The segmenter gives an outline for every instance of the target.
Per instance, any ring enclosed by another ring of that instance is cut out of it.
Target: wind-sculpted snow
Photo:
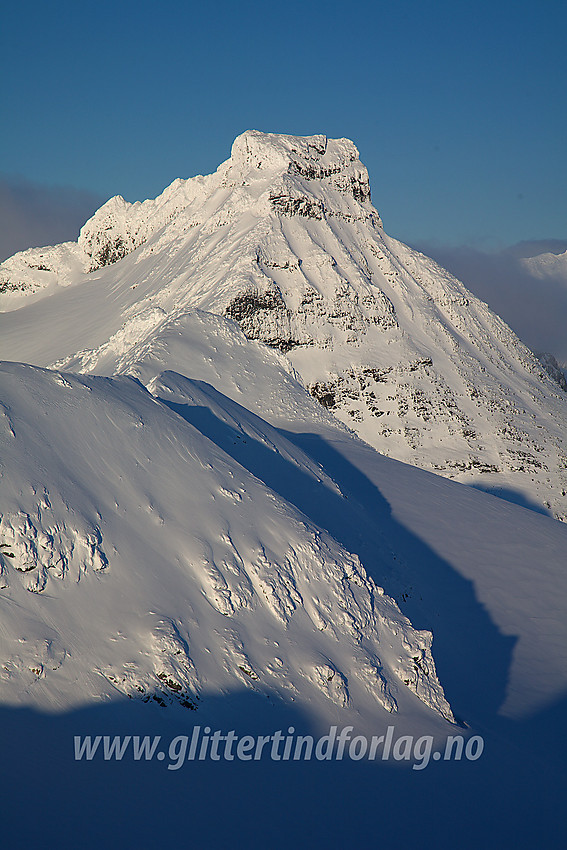
[[[104,570],[109,563],[101,547],[102,539],[98,528],[78,531],[75,527],[75,521],[71,515],[68,521],[53,522],[49,493],[46,488],[43,495],[37,504],[34,517],[21,510],[14,514],[3,514],[0,520],[0,572],[3,589],[10,587],[10,566],[18,573],[29,574],[23,584],[30,592],[44,592],[50,575],[62,579],[71,574],[77,582],[84,572]]]
[[[433,261],[388,237],[370,200],[368,175],[352,142],[316,136],[302,138],[248,131],[235,140],[231,157],[213,175],[175,181],[157,199],[130,204],[117,196],[106,203],[82,228],[78,243],[21,253],[0,265],[0,308],[0,356],[86,373],[147,375],[148,359],[156,361],[156,373],[170,367],[168,346],[182,347],[181,337],[195,310],[236,321],[248,339],[267,345],[328,411],[377,449],[396,458],[546,510],[560,519],[567,515],[567,454],[563,440],[567,421],[567,396],[512,331],[463,285]],[[176,370],[194,376],[190,359],[175,363]]]
[[[204,695],[249,688],[259,693],[299,701],[320,717],[330,716],[328,704],[362,713],[368,723],[375,711],[406,709],[416,699],[449,721],[453,716],[436,676],[429,633],[415,630],[392,599],[370,579],[359,560],[200,432],[183,415],[183,405],[207,406],[207,385],[197,386],[172,372],[153,383],[154,397],[134,378],[83,377],[8,363],[1,365],[0,397],[2,401],[0,540],[2,627],[0,694],[4,701],[51,707],[74,704],[119,693],[165,704],[174,699],[195,710]],[[330,478],[296,450],[293,460],[317,486],[343,498]]]

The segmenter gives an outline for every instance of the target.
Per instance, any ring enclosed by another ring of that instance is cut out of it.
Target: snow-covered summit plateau
[[[0,699],[58,709],[119,694],[203,708],[207,697],[244,690],[294,703],[318,719],[350,720],[370,730],[378,717],[396,713],[401,722],[444,727],[456,711],[469,720],[496,691],[509,714],[520,714],[553,699],[567,683],[563,564],[567,527],[538,512],[565,518],[567,396],[505,324],[436,263],[387,236],[370,199],[369,177],[351,141],[247,132],[234,141],[231,158],[212,175],[176,181],[156,199],[132,204],[113,197],[83,226],[77,242],[19,253],[0,265],[0,346],[0,369],[0,543],[2,626]],[[509,652],[503,635],[516,639],[506,683],[499,682],[493,659]],[[477,486],[466,488],[416,467]],[[471,670],[485,679],[480,692]]]

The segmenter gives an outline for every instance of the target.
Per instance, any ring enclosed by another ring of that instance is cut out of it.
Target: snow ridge
[[[0,529],[1,598],[17,603],[5,609],[1,698],[50,707],[80,703],[86,687],[98,694],[120,693],[165,704],[175,700],[194,710],[205,695],[228,689],[250,688],[259,693],[312,703],[323,717],[331,705],[365,712],[368,722],[377,709],[394,712],[415,700],[450,721],[453,717],[435,673],[429,632],[416,631],[391,598],[369,578],[359,561],[200,433],[170,406],[204,404],[203,388],[173,372],[154,380],[152,396],[136,379],[84,377],[8,363],[0,364],[1,394],[10,423],[2,431],[2,480],[18,482],[17,489],[4,488]]]

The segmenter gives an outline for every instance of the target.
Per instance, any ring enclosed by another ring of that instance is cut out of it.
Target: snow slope
[[[352,142],[317,136],[302,138],[247,131],[234,142],[232,156],[212,175],[176,181],[156,199],[128,205],[121,197],[111,199],[83,227],[77,245],[29,251],[2,264],[4,294],[0,296],[0,356],[88,374],[139,373],[141,361],[160,345],[167,347],[196,309],[236,320],[248,339],[257,340],[280,352],[282,369],[294,370],[311,394],[372,446],[389,455],[564,518],[567,487],[567,455],[564,442],[567,419],[567,397],[513,332],[465,287],[433,261],[387,236],[371,203],[367,173]],[[174,367],[184,375],[191,371],[186,361]]]
[[[119,693],[162,701],[173,696],[194,709],[202,695],[251,687],[267,695],[303,701],[324,718],[326,702],[345,709],[351,702],[368,724],[375,711],[396,712],[419,701],[443,716],[453,718],[435,675],[430,634],[415,631],[393,601],[369,579],[359,561],[225,453],[169,406],[155,400],[137,381],[129,378],[86,378],[14,364],[3,364],[1,397],[3,414],[1,543],[3,618],[2,700],[60,708]],[[267,446],[301,470],[316,488],[338,489],[308,458],[298,459],[266,442]],[[187,381],[174,373],[165,373],[160,392]],[[203,398],[194,392],[190,403],[201,406]]]

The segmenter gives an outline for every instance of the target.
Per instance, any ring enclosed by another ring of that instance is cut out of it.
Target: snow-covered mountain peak
[[[532,274],[536,277],[542,279],[551,276],[561,279],[567,280],[567,251],[557,254],[552,252],[548,252],[520,260],[521,264]]]
[[[370,199],[368,174],[352,141],[321,136],[299,137],[249,131],[235,139],[231,157],[211,175],[176,181],[155,199],[129,204],[119,196],[106,203],[83,227],[78,243],[17,254],[0,267],[0,308],[15,311],[31,295],[30,302],[70,283],[86,284],[61,305],[52,300],[52,321],[45,322],[46,301],[36,313],[43,330],[37,339],[28,336],[29,312],[5,321],[0,349],[4,357],[80,372],[144,374],[149,381],[148,362],[171,366],[167,356],[153,354],[189,326],[186,318],[197,310],[235,321],[248,339],[258,341],[284,356],[281,367],[296,373],[314,398],[374,447],[394,457],[479,486],[522,497],[559,517],[566,517],[567,461],[563,438],[567,416],[567,398],[512,331],[456,279],[431,260],[386,235]],[[190,374],[193,365],[180,361],[174,367],[182,374]],[[62,310],[75,318],[71,327],[61,318]]]
[[[270,134],[254,130],[247,130],[236,138],[232,146],[230,159],[220,167],[225,167],[235,174],[238,172],[255,174],[259,171],[278,171],[282,173],[288,170],[292,162],[298,162],[305,166],[309,162],[319,160],[326,155],[328,145],[326,136],[297,137],[279,134]]]
[[[304,137],[265,133],[254,130],[249,130],[237,137],[233,145],[230,159],[219,168],[219,172],[225,174],[225,179],[239,180],[273,180],[276,175],[301,177],[305,180],[327,180],[337,188],[344,190],[350,187],[357,200],[368,200],[370,196],[368,173],[364,165],[360,162],[358,150],[352,141],[345,139],[328,139],[323,134]]]
[[[115,263],[146,242],[169,224],[179,233],[210,221],[222,225],[247,209],[260,216],[297,214],[322,219],[327,212],[365,218],[369,212],[356,210],[356,204],[370,205],[369,173],[360,161],[357,147],[348,139],[329,140],[323,135],[304,137],[264,133],[250,129],[236,138],[232,148],[231,157],[219,166],[215,174],[205,177],[198,176],[187,180],[177,179],[156,199],[130,204],[119,194],[106,202],[86,223],[81,230],[78,242],[85,271],[91,271]]]

